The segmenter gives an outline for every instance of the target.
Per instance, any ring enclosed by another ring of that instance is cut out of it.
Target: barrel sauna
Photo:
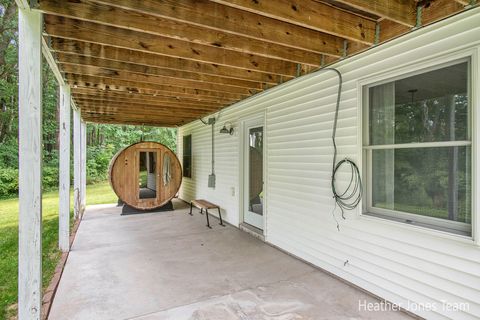
[[[148,210],[157,208],[162,206],[169,202],[177,193],[180,187],[182,179],[182,171],[180,163],[175,154],[167,147],[161,143],[153,142],[139,142],[123,149],[116,154],[111,160],[109,170],[110,183],[112,188],[121,201],[134,208],[141,210]]]

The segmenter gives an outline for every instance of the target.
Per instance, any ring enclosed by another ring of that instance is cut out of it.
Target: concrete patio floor
[[[144,320],[163,319],[181,320],[186,319],[282,319],[411,319],[407,314],[400,312],[371,312],[358,310],[359,301],[378,302],[375,298],[325,273],[266,244],[252,236],[231,226],[223,227],[218,225],[218,220],[211,219],[212,229],[205,228],[205,217],[196,210],[193,217],[187,214],[188,209],[185,203],[176,200],[174,204],[176,211],[120,216],[121,209],[111,205],[92,206],[87,209],[77,234],[53,303],[49,320],[78,319],[140,319]]]

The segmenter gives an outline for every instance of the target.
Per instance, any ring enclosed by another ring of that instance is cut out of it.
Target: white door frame
[[[246,142],[246,123],[255,120],[261,120],[263,128],[264,140],[263,164],[264,168],[263,172],[264,190],[265,194],[263,208],[263,228],[262,232],[264,236],[266,235],[267,223],[267,197],[268,199],[266,174],[267,170],[267,159],[266,155],[267,147],[266,116],[266,111],[254,115],[250,115],[240,119],[239,122],[239,170],[239,188],[238,186],[239,194],[239,224],[244,223],[245,204],[244,197],[245,171],[245,156],[246,150],[245,146]]]

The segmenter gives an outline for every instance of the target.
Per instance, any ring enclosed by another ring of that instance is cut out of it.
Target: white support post
[[[80,217],[81,207],[81,149],[81,119],[80,110],[76,109],[74,112],[73,123],[74,127],[73,130],[74,138],[73,136],[74,154],[74,211],[75,219],[78,219]]]
[[[80,201],[81,199],[81,204],[82,214],[85,209],[86,205],[86,162],[87,144],[86,140],[87,134],[87,126],[85,122],[81,120],[81,131],[82,135],[81,144],[81,180],[81,184],[80,188],[81,192],[81,196]]]
[[[69,252],[69,239],[70,209],[70,128],[70,105],[71,97],[69,85],[60,85],[60,121],[59,125],[60,135],[59,139],[60,144],[59,163],[59,247],[62,252]]]
[[[19,8],[19,17],[18,21],[19,31],[19,169],[19,249],[18,272],[18,320],[37,320],[41,319],[42,293],[42,173],[42,57],[41,48],[42,14],[38,11]]]

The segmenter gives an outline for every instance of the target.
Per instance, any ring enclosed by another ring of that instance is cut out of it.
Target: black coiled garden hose
[[[343,79],[341,74],[337,69],[331,68],[325,68],[324,71],[332,71],[336,73],[339,79],[335,113],[332,135],[332,141],[334,149],[332,168],[331,186],[334,200],[335,199],[335,209],[337,205],[341,210],[342,219],[345,219],[344,210],[352,210],[358,206],[362,197],[363,189],[360,172],[358,166],[351,160],[346,158],[336,163],[337,156],[336,133],[340,104]],[[350,165],[351,172],[349,184],[343,192],[339,192],[335,186],[336,174],[342,166],[347,164]],[[337,228],[339,229],[338,221],[337,223]],[[335,218],[334,212],[333,213]]]

